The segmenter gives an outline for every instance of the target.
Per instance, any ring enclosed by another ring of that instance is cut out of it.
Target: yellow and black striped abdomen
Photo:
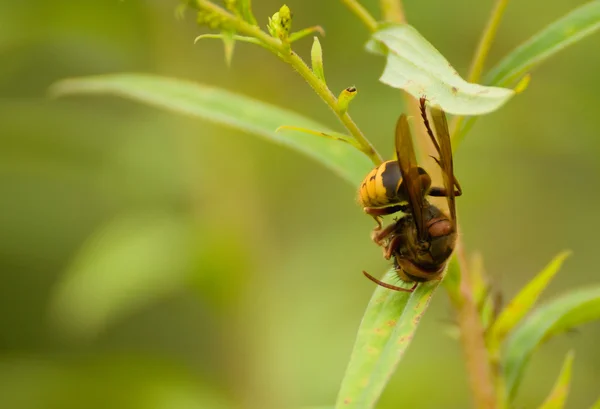
[[[384,207],[406,201],[405,197],[399,197],[398,191],[402,178],[398,163],[395,159],[383,163],[371,171],[365,178],[361,184],[359,190],[359,202],[362,207]]]

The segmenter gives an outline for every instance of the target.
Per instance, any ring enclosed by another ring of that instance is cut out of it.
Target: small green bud
[[[357,87],[352,86],[343,90],[340,94],[338,98],[337,105],[339,112],[342,115],[346,113],[348,109],[349,103],[353,100],[357,93]]]
[[[287,42],[291,28],[292,18],[292,13],[287,5],[283,5],[278,12],[276,12],[273,16],[269,18],[268,26],[269,33],[274,37],[279,38],[282,42]]]
[[[322,48],[317,36],[314,36],[313,44],[311,50],[311,61],[312,69],[315,75],[325,84],[324,70],[323,63]]]
[[[291,11],[288,6],[284,4],[280,9],[279,12],[280,22],[282,29],[285,33],[286,37],[288,36],[291,30],[292,19],[292,15]]]

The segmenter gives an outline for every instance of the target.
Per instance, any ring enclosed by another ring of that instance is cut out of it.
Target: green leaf
[[[297,32],[291,33],[288,39],[290,43],[295,42],[308,36],[315,33],[319,33],[321,36],[325,36],[325,32],[323,28],[319,26],[312,26],[314,27],[309,27],[301,30]]]
[[[183,287],[188,279],[194,262],[192,230],[187,220],[158,215],[146,215],[116,219],[97,232],[84,245],[58,284],[51,301],[51,317],[55,323],[72,334],[79,336],[93,336],[102,330],[116,318],[134,311]]]
[[[243,36],[235,34],[231,34],[232,39],[235,41],[239,41],[253,44],[269,48],[263,43],[259,40],[253,37]],[[203,34],[198,36],[194,39],[194,43],[196,43],[203,39],[220,39],[225,41],[225,34],[221,33],[217,34],[210,33],[208,34]]]
[[[497,85],[507,86],[529,71],[534,67],[568,46],[596,32],[600,27],[600,0],[595,0],[582,5],[551,24],[521,45],[501,60],[486,76],[486,83]]]
[[[288,126],[284,125],[276,129],[276,132],[289,131],[289,130],[301,132],[310,134],[325,138],[327,138],[347,143],[355,147],[356,149],[361,150],[361,147],[356,140],[351,137],[344,134],[339,133],[335,132],[330,133],[326,133],[319,131],[298,127],[292,126]]]
[[[291,111],[218,88],[177,79],[141,74],[116,74],[63,80],[54,85],[50,91],[55,95],[84,94],[113,94],[179,113],[199,118],[263,137],[270,141],[290,147],[303,153],[318,161],[355,186],[359,185],[363,178],[373,166],[368,158],[348,144],[296,131],[277,133],[276,129],[283,125],[289,125],[311,129],[318,129],[326,133],[334,133],[331,129]]]
[[[388,49],[386,66],[380,80],[387,85],[405,90],[417,99],[424,96],[433,104],[438,105],[446,112],[458,115],[478,115],[491,112],[499,108],[514,95],[514,91],[509,89],[494,87],[490,87],[469,83],[459,76],[457,72],[443,56],[414,28],[409,25],[393,25],[384,28],[374,33],[371,39],[383,43]],[[372,44],[368,49],[373,49]]]
[[[331,405],[322,405],[320,406],[314,406],[304,407],[301,409],[335,409],[335,406]]]
[[[598,399],[590,409],[600,409],[600,399]]]
[[[239,7],[240,13],[244,19],[244,20],[253,25],[257,25],[257,22],[253,14],[252,9],[251,0],[240,0],[239,3]]]
[[[558,378],[549,395],[539,409],[563,409],[569,392],[569,390],[574,354],[572,350],[567,354]]]
[[[227,66],[230,67],[232,60],[235,47],[235,33],[232,31],[227,31],[223,30],[222,33],[222,39],[224,46],[225,61]]]
[[[525,368],[531,355],[540,344],[551,337],[566,331],[574,327],[591,321],[600,319],[600,286],[571,292],[539,307],[523,321],[521,325],[512,332],[506,342],[502,359],[502,366],[506,380],[507,392],[511,398],[515,396]]]
[[[76,358],[65,354],[46,353],[34,354],[5,353],[0,361],[0,396],[2,396],[2,407],[13,409],[54,408],[84,408],[88,409],[113,408],[192,409],[232,409],[238,407],[213,378],[201,375],[189,370],[185,365],[173,359],[168,359],[148,352],[128,353],[119,352],[117,347],[113,354],[104,351],[116,348],[94,348],[92,353],[78,354]],[[209,356],[210,353],[199,352],[200,356]]]
[[[420,284],[413,293],[399,292],[391,290],[378,286],[375,291],[367,307],[360,326],[350,360],[337,399],[336,408],[358,408],[362,409],[373,408],[387,383],[413,338],[419,322],[427,307],[434,291],[440,283],[438,280]],[[384,281],[393,283],[397,281],[396,273],[392,270],[386,274]]]
[[[497,348],[504,340],[507,335],[522,319],[533,307],[538,298],[559,270],[566,258],[571,252],[561,252],[514,297],[502,311],[490,329],[488,341],[492,349]]]
[[[449,296],[455,305],[459,305],[461,301],[460,286],[462,277],[461,276],[460,266],[456,254],[453,254],[448,264],[448,268],[443,281],[443,284],[448,293]]]
[[[600,27],[600,0],[595,0],[582,5],[543,29],[503,58],[485,77],[485,84],[500,86],[508,86],[525,74],[560,51],[596,32]],[[452,138],[460,141],[472,127],[478,118],[471,117],[466,119],[458,132]]]

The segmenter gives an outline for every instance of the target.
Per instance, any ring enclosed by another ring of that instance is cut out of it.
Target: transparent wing
[[[423,209],[424,203],[424,194],[418,169],[411,133],[406,115],[402,114],[397,121],[395,138],[395,142],[397,158],[402,177],[402,181],[401,188],[405,190],[406,196],[409,200],[409,204],[414,218],[419,238],[425,240],[424,217],[424,213]]]

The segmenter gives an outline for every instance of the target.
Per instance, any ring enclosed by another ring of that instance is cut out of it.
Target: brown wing
[[[443,171],[444,169],[441,162],[442,154],[440,146],[431,129],[427,115],[426,106],[426,101],[427,101],[425,97],[420,97],[420,110],[423,121],[426,128],[427,133],[438,154],[438,158],[432,157],[438,164]],[[461,188],[457,179],[453,177],[454,181],[454,185],[459,193],[461,192]],[[446,125],[446,129],[448,129],[447,124]],[[448,130],[446,133],[449,134]],[[445,115],[444,120],[445,122]]]
[[[421,240],[425,240],[424,215],[423,209],[424,203],[424,194],[419,173],[411,134],[406,115],[402,114],[399,118],[396,127],[395,141],[397,158],[402,178],[402,182],[401,187],[405,190],[416,226],[418,235]]]
[[[453,169],[453,161],[451,143],[447,121],[444,111],[436,107],[430,107],[430,110],[435,130],[439,144],[439,150],[440,158],[439,163],[442,169],[444,182],[444,186],[447,192],[447,198],[452,220],[456,222],[455,195],[454,186],[456,186],[460,193],[460,187],[454,176]]]

